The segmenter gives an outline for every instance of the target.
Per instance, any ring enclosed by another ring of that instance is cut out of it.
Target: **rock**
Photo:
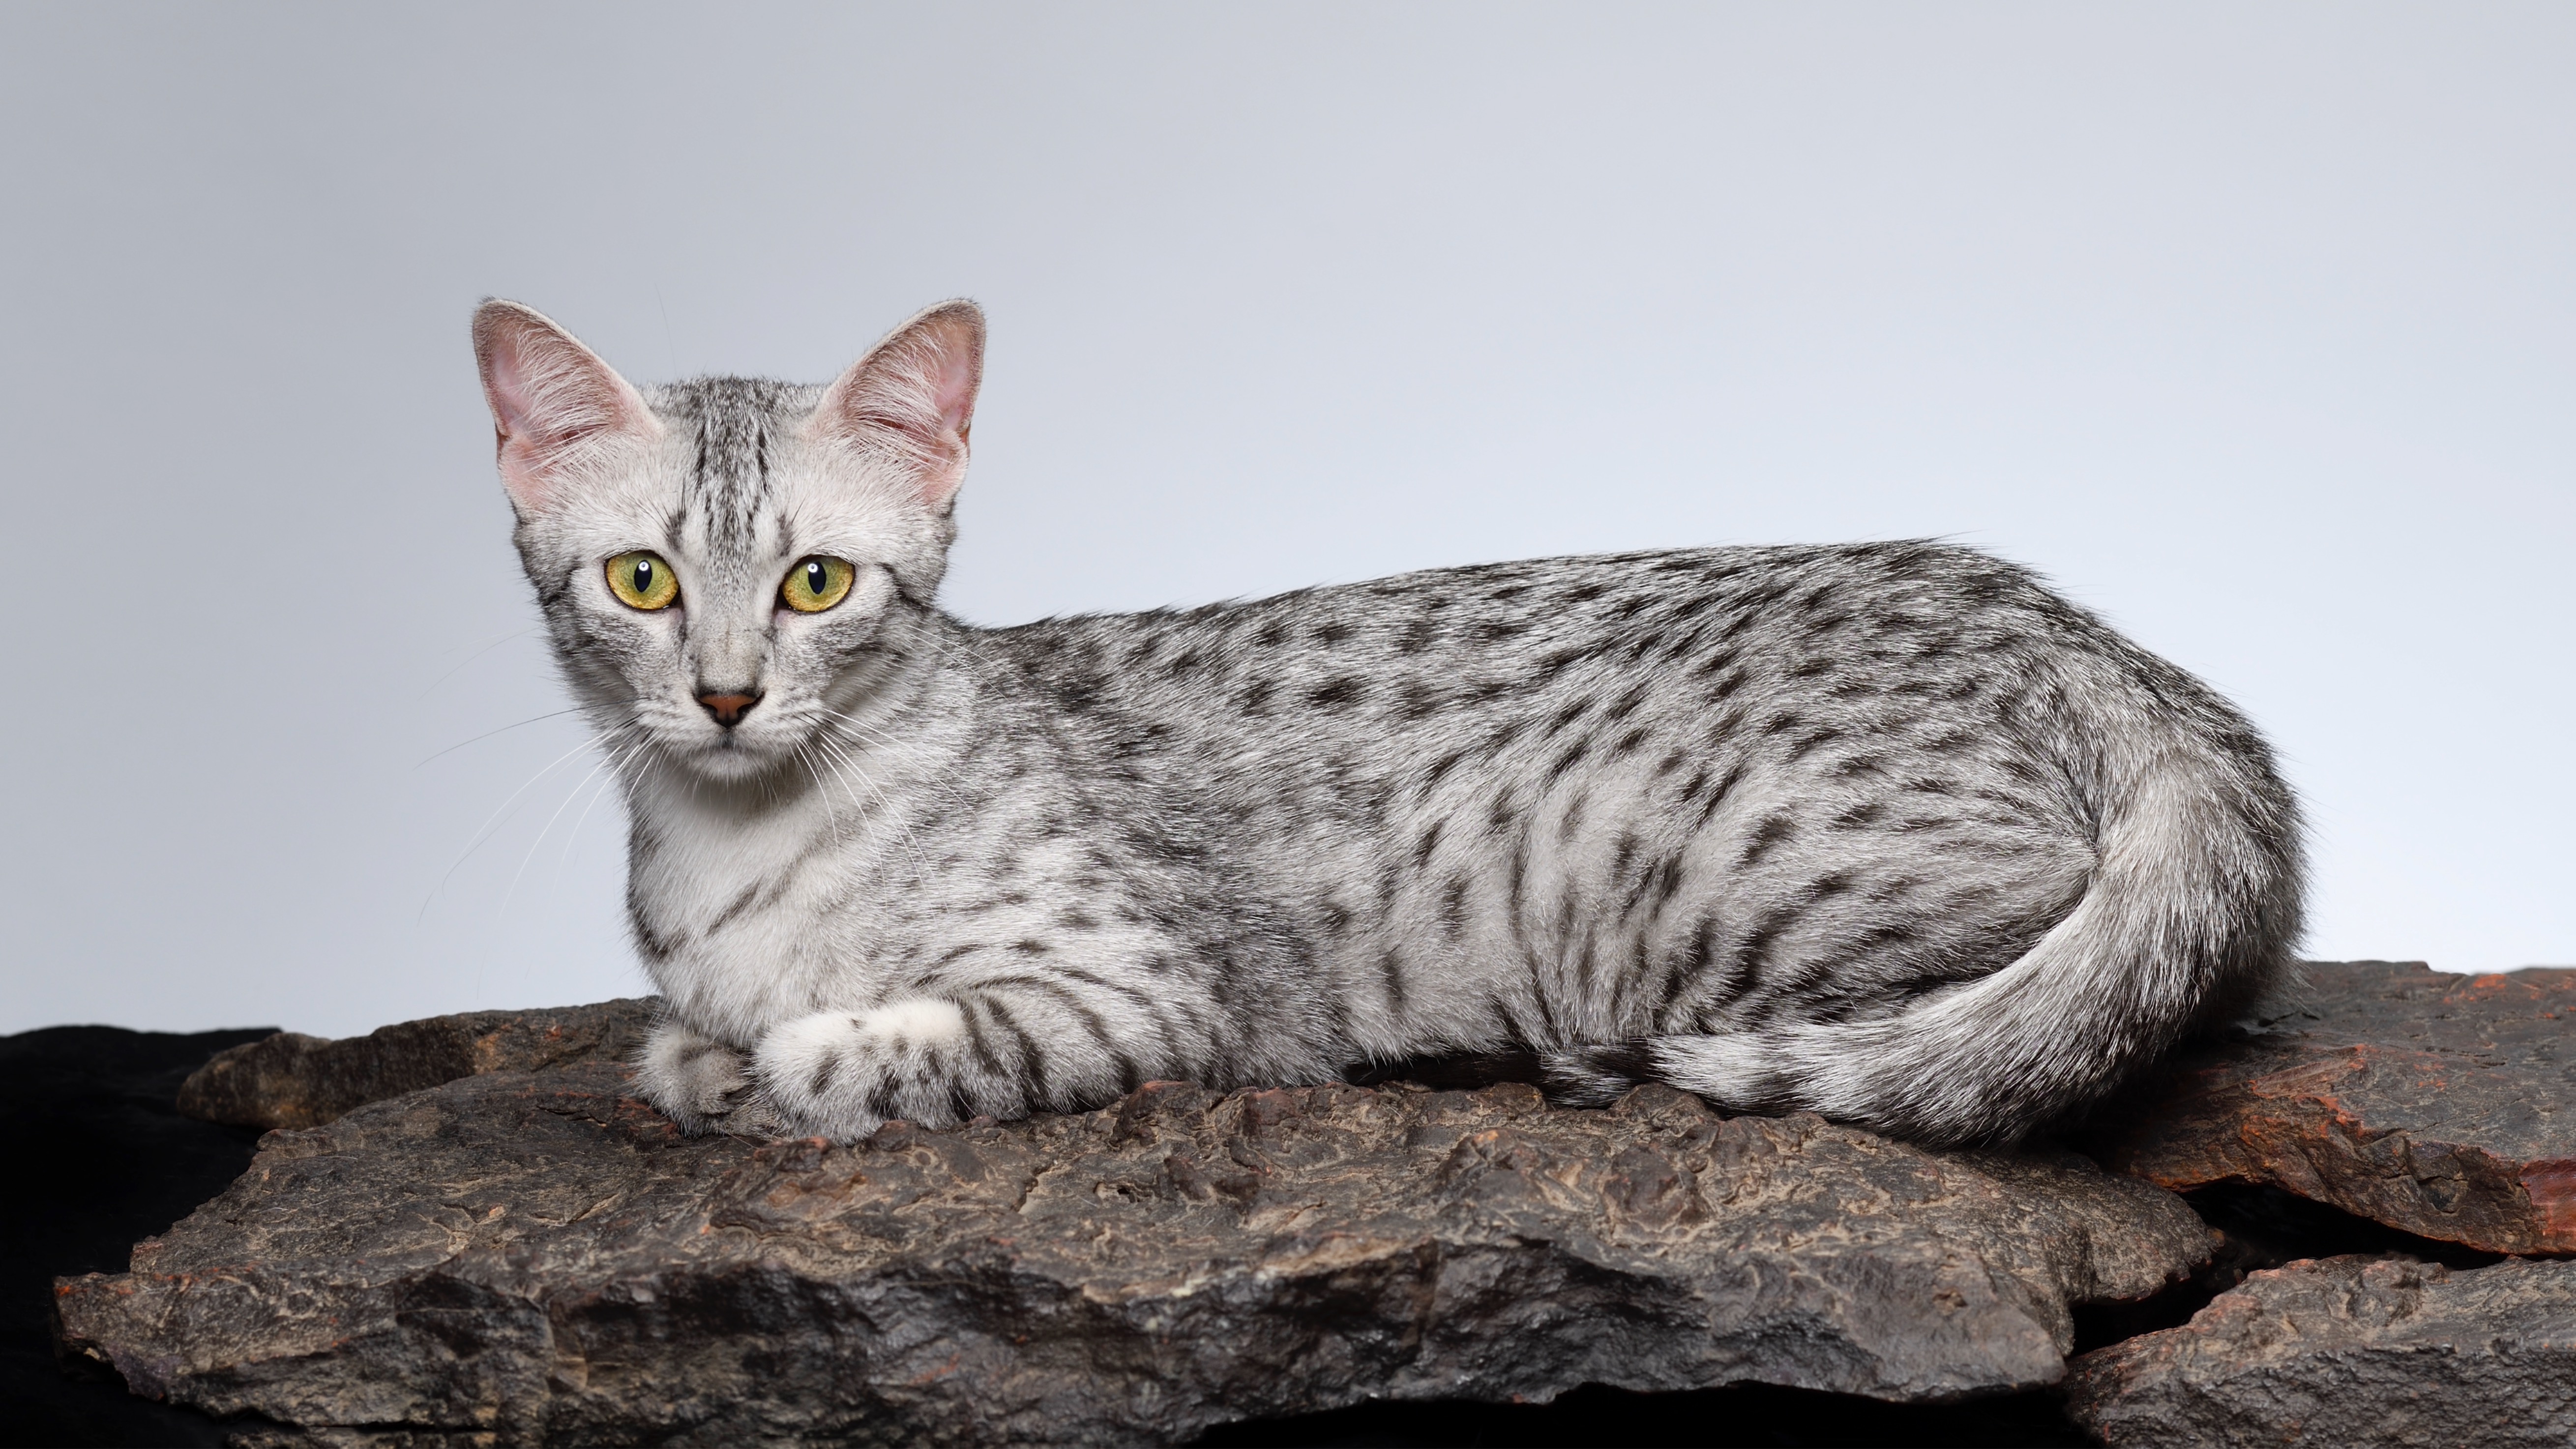
[[[2301,1262],[2253,1275],[2180,1327],[2128,1340],[2076,1359],[2066,1389],[2071,1414],[2110,1445],[2349,1445],[2560,1449],[2576,1440],[2576,1261],[2511,1260],[2467,1271],[2407,1259],[2348,1256]]]
[[[1163,1443],[1223,1422],[1386,1399],[1547,1399],[1586,1382],[1652,1391],[1756,1381],[1921,1403],[2058,1381],[2074,1305],[2148,1296],[2207,1257],[2209,1234],[2178,1198],[2070,1155],[1933,1153],[1806,1117],[1725,1119],[1684,1093],[1648,1086],[1608,1110],[1555,1109],[1522,1084],[1462,1092],[1336,1085],[1227,1094],[1154,1083],[1104,1111],[934,1132],[894,1123],[860,1146],[687,1137],[631,1095],[626,1067],[594,1060],[538,1072],[483,1073],[265,1140],[250,1173],[164,1236],[136,1247],[130,1273],[63,1281],[57,1299],[67,1344],[116,1368],[136,1391],[213,1411],[266,1415],[274,1444],[740,1443]]]
[[[201,1120],[235,1126],[300,1129],[320,1126],[354,1108],[480,1073],[533,1070],[578,1060],[632,1057],[659,1006],[656,999],[618,999],[592,1005],[519,1011],[486,1011],[428,1018],[387,1026],[363,1037],[329,1040],[286,1031],[222,1052],[189,1077],[178,1091],[179,1111]]]
[[[2082,1144],[2105,1165],[2181,1191],[2227,1180],[2268,1184],[2417,1235],[2502,1254],[2576,1252],[2576,969],[2542,969],[2467,978],[2434,973],[2421,964],[2310,963],[2304,983],[2264,1010],[2250,1034],[2187,1052],[2101,1115]]]

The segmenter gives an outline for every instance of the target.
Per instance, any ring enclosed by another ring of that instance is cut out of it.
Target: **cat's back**
[[[990,685],[1130,755],[1150,755],[1186,740],[1238,736],[1267,748],[1445,734],[1472,720],[1481,727],[1599,697],[1604,719],[1623,718],[1658,696],[1727,712],[1796,697],[1806,706],[1793,723],[1775,710],[1754,723],[1775,733],[1876,719],[1892,706],[1914,719],[1993,712],[1998,694],[2028,685],[2037,666],[2078,659],[2117,667],[2126,647],[2089,615],[2054,596],[2025,570],[1968,547],[1910,541],[1810,547],[1724,547],[1538,559],[1427,570],[1191,609],[1050,619],[976,634]]]

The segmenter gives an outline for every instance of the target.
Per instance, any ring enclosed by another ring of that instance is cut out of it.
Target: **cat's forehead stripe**
[[[710,377],[669,385],[655,400],[655,407],[676,430],[693,441],[694,456],[678,521],[694,518],[710,550],[744,554],[758,549],[763,520],[775,511],[772,465],[775,448],[811,404],[808,389],[757,379]]]

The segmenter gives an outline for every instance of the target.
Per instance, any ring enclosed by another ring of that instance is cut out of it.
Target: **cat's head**
[[[905,322],[827,387],[715,378],[639,390],[543,314],[510,301],[487,300],[474,315],[473,339],[497,433],[500,475],[518,519],[515,538],[568,679],[591,713],[619,732],[608,742],[717,779],[748,779],[781,768],[889,676],[930,607],[954,534],[952,503],[965,472],[984,341],[983,315],[970,301],[943,302]]]

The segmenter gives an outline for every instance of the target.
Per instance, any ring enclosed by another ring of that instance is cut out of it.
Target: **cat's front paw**
[[[900,1116],[926,1126],[951,1126],[965,1119],[957,1107],[965,1095],[951,1048],[965,1037],[964,1015],[955,1003],[922,997],[893,1003],[858,1014],[817,1013],[782,1024],[766,1034],[754,1052],[754,1076],[789,1120],[837,1141],[850,1142],[866,1136],[892,1117]]]
[[[726,1095],[724,1112],[713,1120],[711,1130],[753,1140],[771,1140],[798,1135],[784,1113],[763,1088],[755,1083],[747,1083]]]
[[[751,1064],[744,1054],[673,1022],[655,1027],[638,1062],[638,1086],[642,1095],[692,1137],[718,1131],[753,1136],[784,1136],[785,1120],[751,1075]]]

